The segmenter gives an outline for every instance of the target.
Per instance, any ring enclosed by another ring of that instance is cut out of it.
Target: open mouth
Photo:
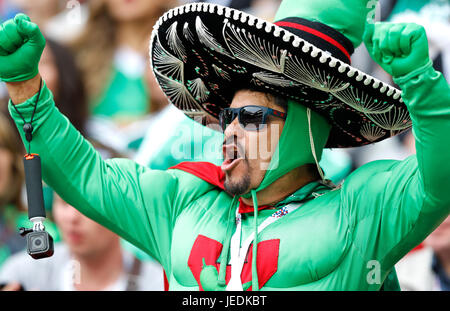
[[[224,145],[223,148],[224,160],[221,166],[222,171],[226,172],[230,171],[236,167],[243,159],[236,145],[234,144],[230,144],[228,145]]]

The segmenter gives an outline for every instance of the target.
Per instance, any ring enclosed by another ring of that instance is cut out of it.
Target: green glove
[[[432,63],[429,57],[428,46],[428,42],[425,30],[422,26],[412,23],[378,23],[372,24],[367,24],[364,36],[364,42],[371,56],[384,70],[395,78],[401,77],[418,69],[424,67],[431,65]]]
[[[29,17],[23,14],[17,14],[14,19],[9,20],[0,25],[0,79],[6,82],[13,82],[29,80],[38,74],[38,66],[45,44],[45,40],[37,25],[31,22]]]

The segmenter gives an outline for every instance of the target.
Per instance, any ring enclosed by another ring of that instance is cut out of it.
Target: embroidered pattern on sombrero
[[[239,88],[250,88],[287,97],[312,109],[326,118],[333,127],[326,147],[352,147],[377,142],[405,131],[412,126],[409,114],[401,98],[401,91],[370,76],[334,57],[328,52],[320,49],[287,30],[246,13],[214,4],[202,3],[186,4],[165,13],[155,25],[150,44],[151,63],[157,79],[162,89],[173,104],[191,117],[208,114],[217,119],[220,110],[229,106],[235,91]]]

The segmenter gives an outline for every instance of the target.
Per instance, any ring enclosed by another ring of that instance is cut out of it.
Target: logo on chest
[[[212,275],[217,276],[219,270],[220,262],[218,262],[223,246],[220,242],[202,235],[198,235],[191,250],[188,260],[188,265],[201,290],[207,289],[216,288],[217,284],[203,284],[200,280],[200,275],[203,269],[215,268],[215,271],[207,271]],[[272,239],[270,240],[262,241],[258,243],[258,249],[256,261],[259,287],[263,287],[266,282],[272,277],[277,270],[278,266],[279,249],[280,239]],[[253,251],[253,245],[251,245],[248,252],[242,269],[241,278],[244,290],[251,290],[252,272],[252,267],[251,267]],[[217,283],[217,277],[202,277],[203,283]],[[231,274],[231,266],[227,264],[225,282],[228,284]]]

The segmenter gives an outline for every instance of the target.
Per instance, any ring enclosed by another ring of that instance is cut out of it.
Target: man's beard
[[[251,184],[250,175],[248,171],[248,161],[244,160],[247,167],[247,171],[246,174],[243,174],[243,177],[236,181],[232,182],[230,178],[226,177],[224,185],[225,189],[229,194],[234,195],[240,195],[245,194],[248,190]]]
[[[237,182],[231,182],[227,179],[224,184],[225,189],[229,194],[234,195],[242,195],[246,193],[250,185],[250,177],[246,174],[242,179]]]

